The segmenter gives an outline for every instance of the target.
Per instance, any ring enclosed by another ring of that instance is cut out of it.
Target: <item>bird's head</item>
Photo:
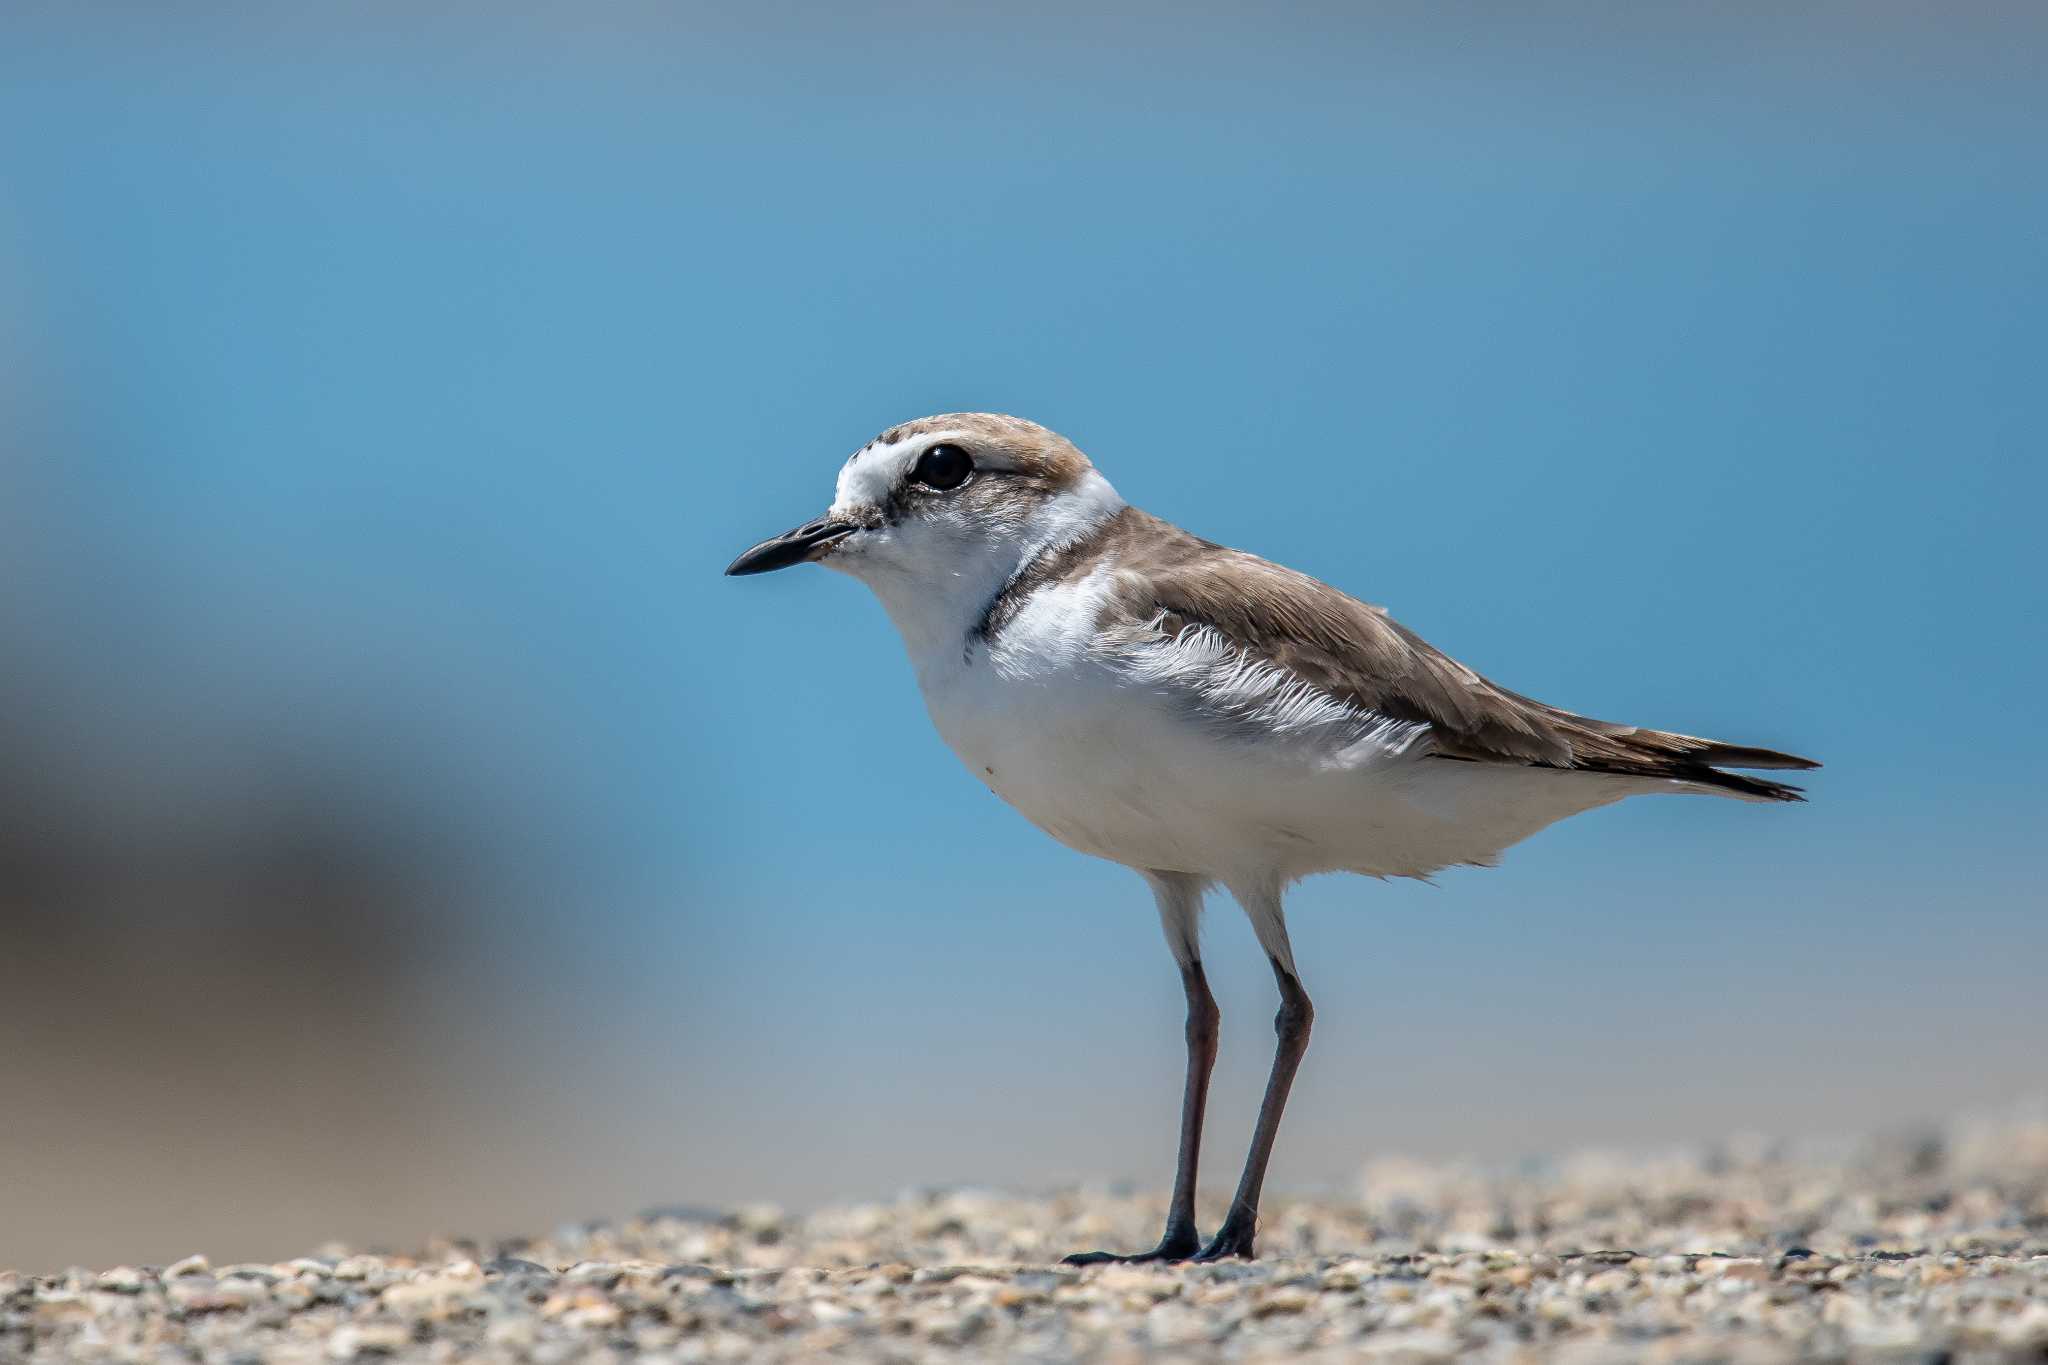
[[[825,515],[746,550],[725,569],[728,575],[755,574],[814,561],[867,581],[910,634],[904,613],[943,619],[981,606],[1035,556],[1076,540],[1122,508],[1122,501],[1080,450],[1059,434],[1021,418],[985,413],[956,413],[926,417],[890,429],[854,453],[840,470],[834,502]]]

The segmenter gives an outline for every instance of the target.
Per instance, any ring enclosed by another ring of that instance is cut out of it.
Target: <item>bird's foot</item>
[[[1194,1258],[1201,1249],[1200,1235],[1191,1227],[1177,1229],[1169,1228],[1159,1245],[1144,1253],[1124,1254],[1096,1251],[1072,1254],[1063,1258],[1061,1264],[1075,1266],[1110,1264],[1178,1263]]]
[[[1256,1220],[1247,1220],[1241,1223],[1228,1220],[1206,1247],[1187,1258],[1196,1263],[1211,1263],[1234,1258],[1250,1260],[1255,1258]]]

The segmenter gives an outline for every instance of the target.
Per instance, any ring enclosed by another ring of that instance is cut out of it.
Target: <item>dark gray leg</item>
[[[1104,1252],[1080,1253],[1063,1258],[1065,1264],[1082,1265],[1116,1262],[1180,1261],[1194,1256],[1202,1247],[1194,1213],[1200,1147],[1209,1083],[1217,1053],[1220,1016],[1197,952],[1197,921],[1204,883],[1182,874],[1149,874],[1169,943],[1180,966],[1187,1008],[1185,1031],[1187,1059],[1176,1173],[1164,1234],[1158,1246],[1148,1252],[1126,1255]]]
[[[1202,1248],[1194,1211],[1199,1154],[1209,1083],[1217,1053],[1220,1015],[1199,960],[1184,966],[1182,976],[1187,1003],[1185,1031],[1187,1061],[1176,1175],[1163,1238],[1154,1250],[1129,1256],[1103,1252],[1080,1253],[1063,1258],[1065,1264],[1082,1265],[1116,1262],[1176,1261],[1191,1258]]]
[[[1196,1183],[1209,1084],[1218,1049],[1220,1013],[1209,988],[1199,959],[1182,971],[1187,1007],[1185,1030],[1187,1062],[1176,1173],[1165,1232],[1159,1250],[1167,1258],[1178,1259],[1193,1255],[1202,1245],[1195,1223]]]
[[[1243,1174],[1225,1221],[1211,1243],[1191,1259],[1204,1262],[1234,1257],[1253,1258],[1261,1192],[1283,1110],[1301,1060],[1307,1048],[1314,1015],[1313,1007],[1294,972],[1276,957],[1272,963],[1283,1001],[1274,1022],[1277,1036],[1276,1053]]]

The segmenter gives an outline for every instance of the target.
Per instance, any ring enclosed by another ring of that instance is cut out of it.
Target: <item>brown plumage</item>
[[[1437,650],[1384,612],[1304,574],[1208,541],[1128,506],[1095,534],[1034,566],[993,604],[983,631],[993,634],[1035,587],[1111,562],[1111,594],[1097,627],[1176,634],[1191,628],[1212,629],[1253,659],[1278,667],[1325,693],[1367,711],[1430,726],[1433,755],[1444,759],[1528,765],[1689,782],[1768,800],[1802,801],[1799,787],[1721,769],[1813,769],[1820,764],[1794,754],[1588,718],[1507,690]]]
[[[974,451],[980,466],[1028,477],[1050,492],[1069,486],[1093,466],[1086,456],[1065,437],[1037,423],[1007,414],[963,412],[938,414],[903,423],[878,435],[868,448],[883,447],[923,437],[954,433]]]

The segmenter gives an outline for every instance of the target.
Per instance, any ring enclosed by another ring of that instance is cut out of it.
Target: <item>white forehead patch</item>
[[[874,509],[884,506],[893,490],[901,481],[909,465],[928,447],[946,440],[965,441],[965,434],[957,431],[923,432],[911,438],[887,444],[876,442],[858,451],[846,462],[839,474],[831,515],[846,516],[862,508]]]

